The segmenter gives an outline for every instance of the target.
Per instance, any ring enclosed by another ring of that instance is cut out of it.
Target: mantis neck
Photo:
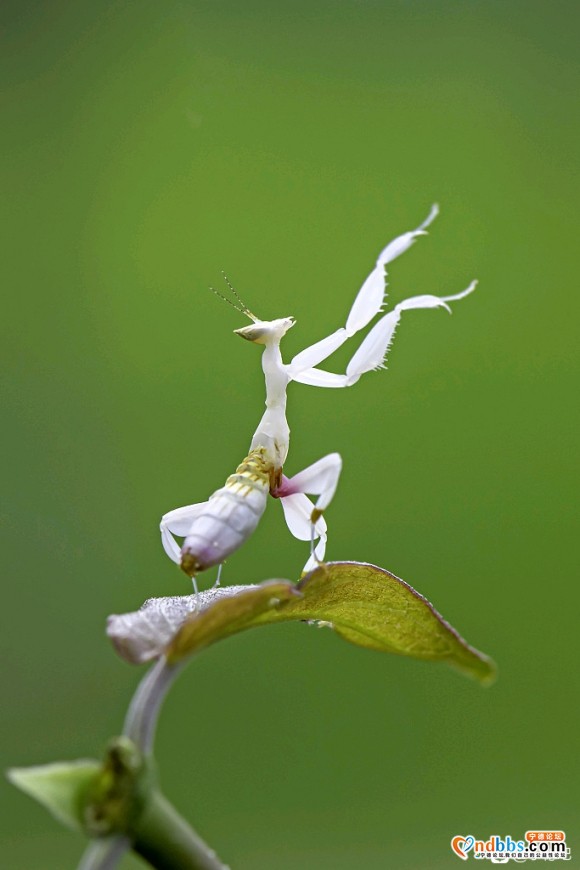
[[[262,366],[265,377],[266,387],[266,410],[254,435],[251,445],[251,449],[264,448],[266,457],[274,469],[281,469],[286,458],[289,445],[289,436],[290,432],[286,418],[286,390],[289,380],[282,359],[279,346],[279,339],[265,346],[262,358]]]
[[[265,377],[266,389],[266,408],[281,408],[285,411],[286,403],[286,390],[289,380],[289,378],[285,370],[280,351],[279,342],[265,346],[262,358],[262,366]]]

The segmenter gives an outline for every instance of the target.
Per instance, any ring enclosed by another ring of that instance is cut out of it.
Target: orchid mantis
[[[286,417],[286,390],[291,381],[319,387],[338,388],[352,386],[367,372],[382,368],[396,328],[403,312],[412,309],[442,307],[451,312],[447,303],[462,299],[474,290],[477,282],[473,281],[465,290],[450,296],[421,295],[405,299],[380,318],[364,339],[346,367],[345,375],[328,372],[317,367],[351,337],[366,327],[381,312],[385,298],[386,266],[413,245],[437,216],[439,208],[434,204],[428,216],[419,227],[394,239],[380,252],[375,266],[358,292],[344,326],[301,352],[285,365],[279,343],[295,322],[293,316],[264,322],[254,315],[227,282],[239,305],[222,297],[253,322],[249,325],[233,331],[240,336],[264,347],[262,361],[266,387],[266,409],[252,439],[249,453],[223,486],[211,495],[208,501],[172,510],[162,517],[160,528],[164,550],[195,582],[196,574],[214,565],[221,565],[254,531],[265,509],[268,494],[280,499],[290,533],[298,539],[311,542],[310,553],[303,572],[311,571],[324,557],[327,538],[327,526],[323,514],[333,498],[343,463],[338,453],[329,454],[289,479],[282,473],[289,447],[289,429]],[[173,536],[185,537],[181,548]],[[318,496],[314,505],[307,495]]]

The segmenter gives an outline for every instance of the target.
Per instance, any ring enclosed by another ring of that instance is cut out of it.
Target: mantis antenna
[[[238,305],[221,293],[216,289],[212,287],[208,288],[224,301],[245,315],[255,323],[259,320],[249,309],[245,304],[238,293],[235,289],[226,275],[222,270],[222,273],[224,279],[231,292],[241,305]]]

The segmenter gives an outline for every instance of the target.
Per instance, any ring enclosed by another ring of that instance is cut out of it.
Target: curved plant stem
[[[132,846],[133,850],[158,870],[229,870],[216,855],[179,814],[175,809],[159,791],[153,790],[149,795],[143,812],[131,828]]]
[[[127,746],[117,744],[109,750],[109,775],[113,776],[113,783],[109,785],[113,799],[110,806],[118,812],[118,796],[125,793],[129,800],[122,817],[122,834],[95,839],[87,849],[77,870],[114,870],[125,852],[131,849],[158,870],[227,870],[226,866],[178,813],[156,787],[153,778],[148,777],[132,780],[133,776],[139,777],[150,766],[156,727],[162,703],[173,681],[180,671],[183,664],[169,665],[163,657],[148,672],[140,683],[130,704],[123,730],[123,737],[130,741]],[[145,767],[131,768],[135,752],[144,759]],[[101,809],[106,813],[107,807],[106,801]],[[137,812],[132,811],[138,805]]]
[[[123,735],[131,739],[145,756],[151,754],[154,740],[156,727],[162,703],[173,681],[181,670],[182,663],[169,665],[163,656],[156,663],[148,672],[141,682],[130,704],[124,724]]]
[[[126,852],[131,848],[131,842],[129,837],[123,834],[119,834],[106,838],[93,840],[87,848],[78,866],[77,870],[113,870]]]
[[[146,795],[143,809],[130,824],[126,832],[130,848],[159,870],[227,870],[226,866],[155,787],[151,786]],[[162,704],[170,687],[182,668],[183,663],[169,665],[165,658],[161,658],[148,672],[140,683],[130,704],[124,724],[123,735],[131,740],[146,758],[151,756],[157,723]],[[95,864],[81,865],[80,870],[108,870],[116,864]]]

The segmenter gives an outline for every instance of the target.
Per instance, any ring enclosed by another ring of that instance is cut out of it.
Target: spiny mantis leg
[[[473,281],[466,289],[452,296],[439,297],[427,294],[409,298],[396,305],[394,309],[383,316],[375,325],[364,339],[348,364],[344,375],[328,372],[314,367],[295,373],[291,371],[291,364],[288,368],[291,379],[300,383],[329,388],[339,388],[351,386],[357,382],[364,373],[384,367],[385,357],[388,351],[403,311],[413,309],[442,307],[452,313],[447,303],[464,298],[475,289],[477,282]]]
[[[382,309],[385,298],[385,266],[410,248],[418,237],[427,234],[426,228],[432,223],[439,211],[438,206],[434,204],[428,216],[419,227],[396,238],[387,245],[378,256],[375,266],[361,287],[350,310],[345,326],[305,349],[294,357],[286,369],[292,380],[300,380],[297,375],[308,371],[330,356],[348,339],[367,326]]]

